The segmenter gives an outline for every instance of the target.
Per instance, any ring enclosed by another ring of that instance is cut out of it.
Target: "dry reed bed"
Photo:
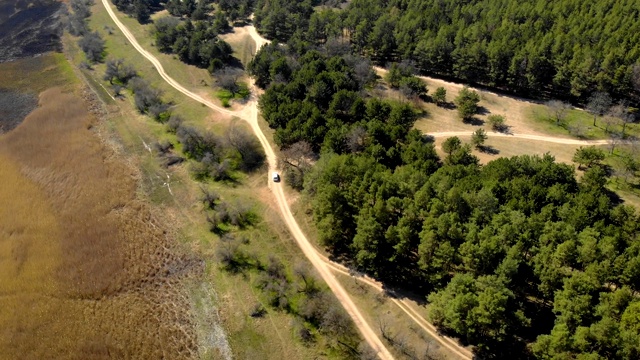
[[[143,202],[136,199],[137,174],[120,161],[111,149],[107,148],[91,129],[94,120],[87,111],[88,104],[74,94],[55,88],[44,91],[40,97],[40,107],[33,112],[14,130],[0,137],[0,288],[0,358],[43,359],[159,358],[178,359],[195,357],[197,350],[196,330],[186,283],[200,276],[204,264],[178,247],[157,214]]]

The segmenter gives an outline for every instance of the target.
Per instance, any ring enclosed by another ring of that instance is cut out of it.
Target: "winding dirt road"
[[[344,289],[331,272],[329,268],[307,239],[299,227],[290,210],[281,183],[276,183],[270,186],[276,197],[278,205],[285,221],[300,248],[330,288],[351,318],[365,340],[377,353],[381,359],[390,360],[394,358],[373,330],[367,323],[357,307]],[[273,150],[258,125],[257,99],[253,96],[245,109],[250,110],[233,111],[220,107],[198,95],[191,92],[182,86],[166,74],[160,62],[151,54],[141,47],[135,38],[128,29],[118,18],[107,0],[102,0],[103,5],[114,22],[136,50],[152,63],[162,78],[178,91],[191,98],[218,112],[238,117],[248,122],[258,138],[266,153],[270,172],[276,169],[276,158]],[[255,42],[260,46],[260,42]]]

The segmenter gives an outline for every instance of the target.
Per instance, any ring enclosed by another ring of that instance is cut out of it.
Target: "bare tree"
[[[635,114],[631,110],[631,109],[626,102],[622,102],[610,108],[609,115],[616,118],[622,123],[622,137],[626,136],[626,128],[628,124],[635,121]]]
[[[91,32],[93,33],[88,33],[81,38],[79,42],[80,47],[86,55],[88,61],[95,63],[102,60],[105,46],[105,43],[98,32]]]
[[[294,275],[300,278],[304,282],[304,287],[300,291],[309,295],[315,294],[320,290],[318,287],[316,278],[312,274],[309,270],[308,266],[303,263],[296,263],[293,270]]]
[[[370,59],[355,55],[347,54],[343,56],[343,57],[348,64],[354,69],[354,74],[358,84],[362,87],[375,81],[377,76],[373,70]]]
[[[557,100],[551,100],[544,103],[548,108],[550,113],[550,117],[555,119],[558,126],[565,119],[567,112],[570,108],[570,105],[561,101]]]
[[[365,128],[361,126],[356,126],[350,130],[350,131],[347,135],[347,145],[352,153],[356,153],[360,152],[364,150],[366,146],[367,136],[368,134]]]
[[[129,80],[136,76],[136,72],[134,68],[129,65],[124,63],[124,59],[120,58],[121,59],[108,59],[106,62],[106,66],[105,73],[103,79],[109,81],[111,85],[115,79],[123,84],[126,84]]]
[[[610,151],[610,154],[613,154],[617,145],[621,143],[623,137],[621,133],[617,132],[611,132],[610,135],[609,140],[608,147]]]
[[[201,188],[202,192],[203,192],[202,201],[204,205],[207,209],[214,210],[215,210],[218,200],[220,200],[220,195],[214,191],[209,190],[204,188]]]
[[[286,164],[297,168],[301,168],[310,166],[313,160],[315,160],[316,156],[312,149],[310,144],[305,141],[300,141],[293,144],[287,148],[282,151],[282,161]]]
[[[605,128],[604,129],[606,133],[609,133],[612,126],[616,126],[620,123],[620,119],[615,116],[612,112],[611,109],[603,118],[603,122],[605,126]]]
[[[263,165],[266,158],[266,156],[262,147],[256,137],[235,123],[227,129],[226,136],[228,143],[236,149],[241,156],[243,169],[250,171],[254,170]]]
[[[351,319],[347,316],[342,307],[334,303],[328,309],[324,314],[321,321],[320,326],[321,331],[326,333],[330,333],[339,338],[347,336],[351,334],[353,330]]]
[[[586,106],[586,110],[593,115],[593,126],[596,126],[596,120],[598,116],[603,116],[608,110],[611,106],[612,102],[611,96],[605,92],[595,92],[590,97]]]
[[[344,41],[339,39],[335,37],[331,37],[327,39],[324,45],[324,49],[328,56],[332,57],[337,56],[342,56],[350,53],[351,49],[349,42]]]
[[[377,360],[378,358],[376,351],[372,348],[365,342],[361,342],[359,346],[358,347],[359,359],[362,360]]]
[[[240,84],[239,86],[238,80],[240,76],[240,72],[234,69],[227,67],[225,67],[215,72],[214,76],[216,79],[216,85],[221,88],[229,91],[233,94],[237,93],[240,89]]]
[[[586,125],[581,122],[576,122],[574,123],[569,125],[568,128],[569,132],[573,135],[579,138],[585,138],[587,133],[587,130]]]

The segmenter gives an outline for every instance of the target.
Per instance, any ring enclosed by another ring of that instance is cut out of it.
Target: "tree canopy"
[[[593,356],[624,359],[638,355],[640,335],[629,320],[636,316],[636,295],[607,313],[603,310],[620,288],[637,295],[640,288],[640,219],[631,207],[616,204],[604,186],[608,175],[601,167],[591,167],[578,182],[571,166],[556,163],[552,155],[499,158],[481,167],[470,146],[453,137],[442,143],[447,156],[440,160],[431,141],[412,128],[416,117],[411,105],[363,97],[362,84],[356,80],[355,61],[347,55],[332,56],[312,50],[299,55],[288,46],[270,45],[262,48],[248,68],[266,90],[260,101],[261,112],[275,132],[275,140],[297,166],[303,153],[320,153],[319,159],[311,169],[305,168],[303,187],[311,202],[320,242],[331,252],[351,261],[356,267],[384,281],[429,296],[432,320],[440,327],[470,341],[481,355],[502,358],[533,356],[541,358]],[[477,97],[467,90],[471,103]],[[476,137],[484,139],[486,134],[480,131]]]
[[[257,1],[256,20],[259,30],[268,37],[285,42],[294,39],[303,39],[313,44],[323,44],[332,38],[339,38],[350,43],[355,51],[371,57],[379,64],[412,59],[423,73],[446,76],[506,89],[534,97],[550,93],[584,102],[595,91],[605,91],[617,98],[627,98],[637,103],[640,99],[640,42],[637,37],[640,32],[640,8],[636,0],[612,0],[596,1],[566,0],[550,2],[543,0],[485,0],[451,1],[432,0],[406,1],[353,0],[343,9],[326,9],[313,12],[309,1],[280,2],[279,1]]]

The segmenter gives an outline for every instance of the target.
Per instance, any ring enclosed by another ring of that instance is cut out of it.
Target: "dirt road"
[[[276,183],[271,186],[284,219],[298,245],[317,271],[333,292],[352,319],[366,342],[375,350],[381,359],[390,360],[394,358],[373,330],[366,322],[359,310],[341,285],[302,232],[291,212],[285,197],[281,183]],[[103,5],[115,23],[136,50],[152,63],[162,78],[178,91],[210,108],[225,114],[238,117],[248,122],[259,140],[265,151],[269,165],[269,173],[276,169],[276,155],[258,125],[257,100],[254,95],[245,108],[239,111],[231,111],[216,105],[200,96],[189,91],[166,74],[160,62],[151,54],[142,48],[128,29],[117,17],[107,0],[102,0]],[[255,33],[255,28],[250,33]],[[255,41],[258,45],[262,42]]]
[[[569,145],[606,145],[611,142],[608,140],[583,140],[563,138],[529,134],[511,134],[488,131],[487,136],[496,137],[519,138],[547,142]],[[474,133],[471,131],[459,131],[457,132],[437,132],[429,133],[425,134],[434,138],[441,137],[466,136],[470,136]]]

